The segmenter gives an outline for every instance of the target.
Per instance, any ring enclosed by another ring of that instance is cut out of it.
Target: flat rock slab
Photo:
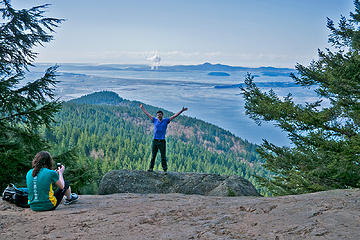
[[[151,172],[136,170],[114,170],[105,174],[102,179],[99,186],[99,194],[130,193],[171,193],[194,194],[212,196],[260,196],[260,195],[252,184],[247,180],[238,176],[223,176],[216,174],[192,173],[186,173],[170,172],[166,175],[162,172]]]
[[[212,240],[230,240],[234,239],[249,240],[296,240],[300,239],[323,240],[358,240],[360,235],[360,190],[340,190],[293,196],[271,197],[224,197],[176,194],[141,194],[81,195],[78,203],[71,205],[60,205],[57,210],[45,212],[34,212],[29,209],[21,209],[9,203],[0,200],[0,239],[107,239],[134,240],[142,239],[151,240],[178,240],[189,239]]]

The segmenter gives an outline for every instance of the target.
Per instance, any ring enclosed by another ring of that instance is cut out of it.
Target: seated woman
[[[76,193],[71,193],[71,189],[68,182],[64,181],[63,175],[65,168],[63,165],[57,171],[53,170],[54,162],[49,152],[42,151],[37,153],[35,157],[32,162],[33,169],[29,170],[26,176],[27,187],[29,192],[28,196],[30,208],[35,211],[41,211],[54,210],[61,202],[65,194],[66,196],[64,204],[70,204],[77,201],[79,197]],[[58,188],[54,194],[53,187],[53,182]]]

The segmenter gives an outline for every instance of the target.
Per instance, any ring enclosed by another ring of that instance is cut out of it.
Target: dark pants
[[[164,171],[167,171],[166,153],[166,142],[164,139],[160,140],[158,139],[154,139],[152,145],[152,156],[150,164],[150,169],[153,169],[154,167],[156,157],[158,150],[160,150],[162,167]]]
[[[51,209],[49,210],[54,210],[58,207],[62,200],[67,190],[70,186],[69,182],[67,181],[65,181],[65,185],[63,189],[58,189],[54,192],[54,196],[57,200],[56,206],[55,206]]]

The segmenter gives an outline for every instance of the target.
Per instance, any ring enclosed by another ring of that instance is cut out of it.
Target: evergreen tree
[[[242,90],[244,95],[246,112],[259,124],[263,121],[273,121],[287,133],[293,144],[291,147],[278,147],[265,140],[258,152],[267,162],[263,165],[275,175],[272,179],[259,178],[260,182],[275,194],[296,194],[341,188],[360,188],[360,137],[359,133],[360,121],[360,58],[359,54],[360,44],[360,2],[354,0],[355,12],[350,14],[349,18],[342,17],[337,28],[329,18],[327,24],[330,31],[329,43],[333,45],[334,50],[327,49],[323,51],[319,50],[319,60],[311,62],[308,67],[299,64],[296,66],[297,74],[291,74],[292,79],[300,86],[316,92],[318,100],[310,103],[302,104],[295,103],[291,94],[284,98],[277,96],[274,91],[262,92],[253,81],[253,77],[249,74],[245,81],[245,86]]]
[[[53,36],[51,34],[58,25],[63,21],[62,19],[48,18],[43,16],[44,10],[48,5],[37,6],[30,9],[16,10],[12,7],[9,0],[2,0],[0,3],[0,13],[2,16],[2,20],[0,24],[0,189],[2,189],[11,181],[16,181],[19,176],[24,177],[24,173],[28,170],[31,165],[31,161],[37,152],[47,147],[46,143],[38,134],[39,127],[44,125],[49,127],[53,120],[53,116],[60,108],[60,103],[55,99],[53,86],[56,84],[56,66],[48,68],[43,77],[34,81],[24,84],[24,79],[29,66],[31,66],[36,57],[37,53],[32,50],[35,46],[41,45],[52,40]]]

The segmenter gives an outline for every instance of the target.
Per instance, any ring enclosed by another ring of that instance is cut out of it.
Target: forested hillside
[[[52,152],[56,155],[73,148],[78,154],[78,164],[71,163],[72,166],[85,166],[90,174],[91,183],[79,189],[84,193],[96,193],[98,184],[103,174],[113,169],[138,169],[147,170],[151,156],[151,148],[153,129],[152,123],[139,107],[139,102],[124,100],[115,93],[111,92],[98,92],[64,103],[62,109],[56,116],[56,123],[51,130],[44,130],[45,137],[53,144]],[[257,157],[256,146],[235,136],[229,132],[206,122],[185,116],[180,116],[169,124],[167,135],[167,155],[169,171],[188,172],[201,172],[243,176],[255,184],[253,175],[266,175]],[[150,114],[154,115],[158,109],[152,106],[144,105]],[[161,170],[160,159],[158,159],[155,166],[155,170]],[[174,114],[162,109],[166,118]]]

